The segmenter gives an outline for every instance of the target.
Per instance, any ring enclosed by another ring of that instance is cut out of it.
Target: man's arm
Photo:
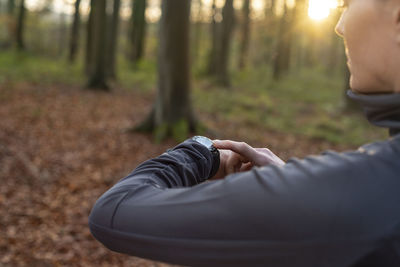
[[[377,236],[384,235],[378,230],[383,222],[379,218],[389,219],[396,217],[390,211],[379,208],[388,196],[388,192],[375,191],[376,181],[368,175],[367,164],[363,167],[358,153],[343,155],[332,153],[319,157],[310,157],[303,161],[291,160],[283,167],[275,166],[255,168],[248,172],[230,175],[223,180],[203,183],[211,169],[209,151],[200,145],[190,142],[185,142],[172,151],[157,158],[147,161],[105,193],[96,203],[90,216],[89,223],[93,235],[109,249],[126,254],[182,265],[201,266],[348,266],[375,248]],[[379,200],[373,207],[367,206],[371,198]],[[360,188],[359,176],[367,176]],[[357,174],[353,167],[362,167]],[[373,211],[374,219],[366,218]]]

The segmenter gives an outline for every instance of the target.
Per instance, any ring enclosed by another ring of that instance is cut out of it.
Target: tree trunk
[[[108,47],[107,52],[108,58],[107,62],[108,70],[108,76],[113,79],[116,79],[116,50],[118,42],[118,33],[120,13],[120,8],[121,0],[114,0],[113,5],[113,13],[112,17],[111,24],[108,41]]]
[[[12,46],[16,39],[15,28],[16,24],[15,19],[15,13],[14,15],[15,9],[15,0],[8,0],[7,4],[6,15],[6,22],[7,28],[8,40],[5,41],[5,44],[7,47]]]
[[[219,46],[217,54],[218,57],[216,73],[217,82],[223,86],[228,87],[230,86],[230,79],[228,70],[229,68],[229,55],[234,24],[234,13],[233,0],[226,0],[222,11],[222,15],[223,19],[221,25],[221,30],[219,38],[219,42],[218,46]]]
[[[69,60],[71,63],[75,61],[76,57],[79,39],[80,18],[80,10],[79,12],[81,0],[76,0],[75,3],[75,9],[71,31],[70,42]]]
[[[239,60],[239,69],[242,70],[245,68],[247,59],[249,42],[250,36],[250,9],[251,1],[249,0],[244,0],[242,10],[242,17],[243,21],[242,22],[242,33],[241,44]]]
[[[287,12],[287,26],[285,32],[285,36],[284,40],[285,40],[283,48],[283,72],[285,73],[289,72],[291,63],[292,47],[293,34],[293,30],[295,19],[294,21],[295,15],[295,9],[288,9]]]
[[[192,65],[195,66],[197,62],[197,59],[199,54],[199,50],[201,39],[202,31],[202,27],[203,21],[202,23],[203,11],[202,13],[203,6],[203,2],[202,0],[198,0],[198,11],[194,25],[193,35],[193,43],[192,58],[191,56],[192,61]]]
[[[24,37],[25,15],[26,11],[25,4],[25,0],[21,0],[20,2],[18,18],[17,24],[16,37],[16,41],[17,49],[20,50],[24,50],[25,48]]]
[[[285,0],[284,5],[284,12],[282,15],[279,28],[277,45],[276,49],[276,53],[273,64],[273,78],[276,80],[280,79],[283,74],[288,71],[289,64],[290,46],[290,34],[291,36],[290,28],[289,13],[287,5],[286,0]]]
[[[15,7],[15,0],[8,0],[7,7],[7,13],[11,16],[13,16]]]
[[[142,59],[143,55],[145,39],[146,31],[146,20],[145,13],[147,4],[147,0],[133,0],[132,6],[131,29],[130,34],[131,48],[130,55],[131,61],[135,64]]]
[[[88,76],[93,70],[92,54],[93,54],[91,50],[92,49],[93,37],[93,30],[92,30],[94,22],[94,9],[95,1],[97,0],[91,0],[90,3],[90,12],[88,18],[86,27],[87,29],[86,45],[85,58],[85,71]]]
[[[274,16],[275,14],[276,0],[267,0],[266,2],[265,9],[265,13],[267,17]]]
[[[293,43],[293,47],[295,56],[293,59],[294,62],[291,63],[291,66],[295,66],[298,70],[303,64],[304,60],[304,32],[298,30],[303,27],[304,23],[304,18],[308,18],[308,5],[306,0],[296,0],[294,9],[293,14],[291,29],[291,38],[297,41]]]
[[[216,16],[218,12],[216,5],[216,0],[213,0],[212,4],[211,17],[211,48],[209,54],[207,72],[207,74],[211,76],[216,74],[216,66],[218,58],[217,59],[218,39],[218,29],[219,23],[216,22]]]
[[[68,50],[67,40],[66,36],[68,35],[68,29],[66,19],[66,14],[62,12],[59,15],[59,25],[57,30],[58,40],[58,55],[62,55],[65,50]]]
[[[158,67],[158,86],[157,97],[152,112],[145,122],[138,128],[141,130],[148,130],[154,133],[157,140],[161,140],[168,136],[171,136],[177,139],[185,139],[189,131],[195,131],[196,124],[192,110],[190,95],[190,64],[189,60],[190,32],[190,7],[191,1],[187,0],[162,0],[162,14],[159,33],[160,35]]]
[[[92,37],[91,44],[91,58],[93,62],[93,67],[89,75],[88,88],[98,90],[109,90],[106,79],[106,13],[106,0],[96,0],[92,2],[92,7],[91,14],[93,11],[93,20],[91,24]]]

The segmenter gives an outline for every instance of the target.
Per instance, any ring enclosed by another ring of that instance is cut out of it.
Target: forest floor
[[[0,266],[169,266],[164,264],[114,253],[105,248],[91,236],[87,223],[91,208],[98,197],[112,185],[131,171],[142,161],[160,154],[168,148],[173,146],[177,143],[171,139],[160,144],[155,144],[151,136],[126,131],[131,127],[141,121],[149,111],[153,99],[153,95],[119,89],[109,93],[98,93],[68,86],[41,86],[30,83],[4,84],[0,88],[0,241]],[[198,114],[201,121],[211,129],[215,138],[245,141],[254,146],[267,146],[284,159],[294,156],[303,157],[308,154],[318,153],[326,149],[343,150],[354,148],[347,145],[339,145],[316,139],[273,131],[261,131],[253,124],[245,125],[202,111]]]

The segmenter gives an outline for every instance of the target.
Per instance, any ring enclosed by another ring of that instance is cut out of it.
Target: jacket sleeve
[[[400,213],[381,208],[381,203],[400,199],[389,191],[375,190],[385,185],[372,176],[378,169],[364,161],[366,156],[356,151],[346,154],[328,153],[322,156],[290,161],[282,167],[274,166],[255,168],[248,172],[231,175],[222,180],[203,183],[211,171],[211,155],[207,149],[192,141],[186,141],[171,151],[143,163],[127,177],[121,180],[103,195],[96,203],[89,217],[90,229],[95,238],[111,250],[135,256],[182,265],[201,266],[349,266],[378,247],[377,237],[385,236],[389,223],[398,218]],[[398,180],[389,182],[399,187]],[[367,216],[374,212],[373,219]]]

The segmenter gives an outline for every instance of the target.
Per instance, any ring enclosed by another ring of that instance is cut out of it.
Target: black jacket
[[[132,255],[171,263],[194,266],[294,266],[298,267],[325,266],[400,266],[400,134],[386,141],[365,145],[358,150],[344,153],[327,152],[319,156],[311,156],[301,160],[292,158],[282,167],[272,165],[253,169],[248,172],[230,175],[223,180],[204,182],[211,171],[211,154],[205,147],[193,141],[188,140],[158,157],[145,162],[100,197],[90,214],[89,223],[92,234],[110,250]],[[397,117],[390,113],[390,125],[398,125],[400,110],[397,104]],[[379,113],[387,112],[385,104]],[[364,96],[353,96],[361,101]],[[398,130],[397,126],[392,129],[393,134]]]

